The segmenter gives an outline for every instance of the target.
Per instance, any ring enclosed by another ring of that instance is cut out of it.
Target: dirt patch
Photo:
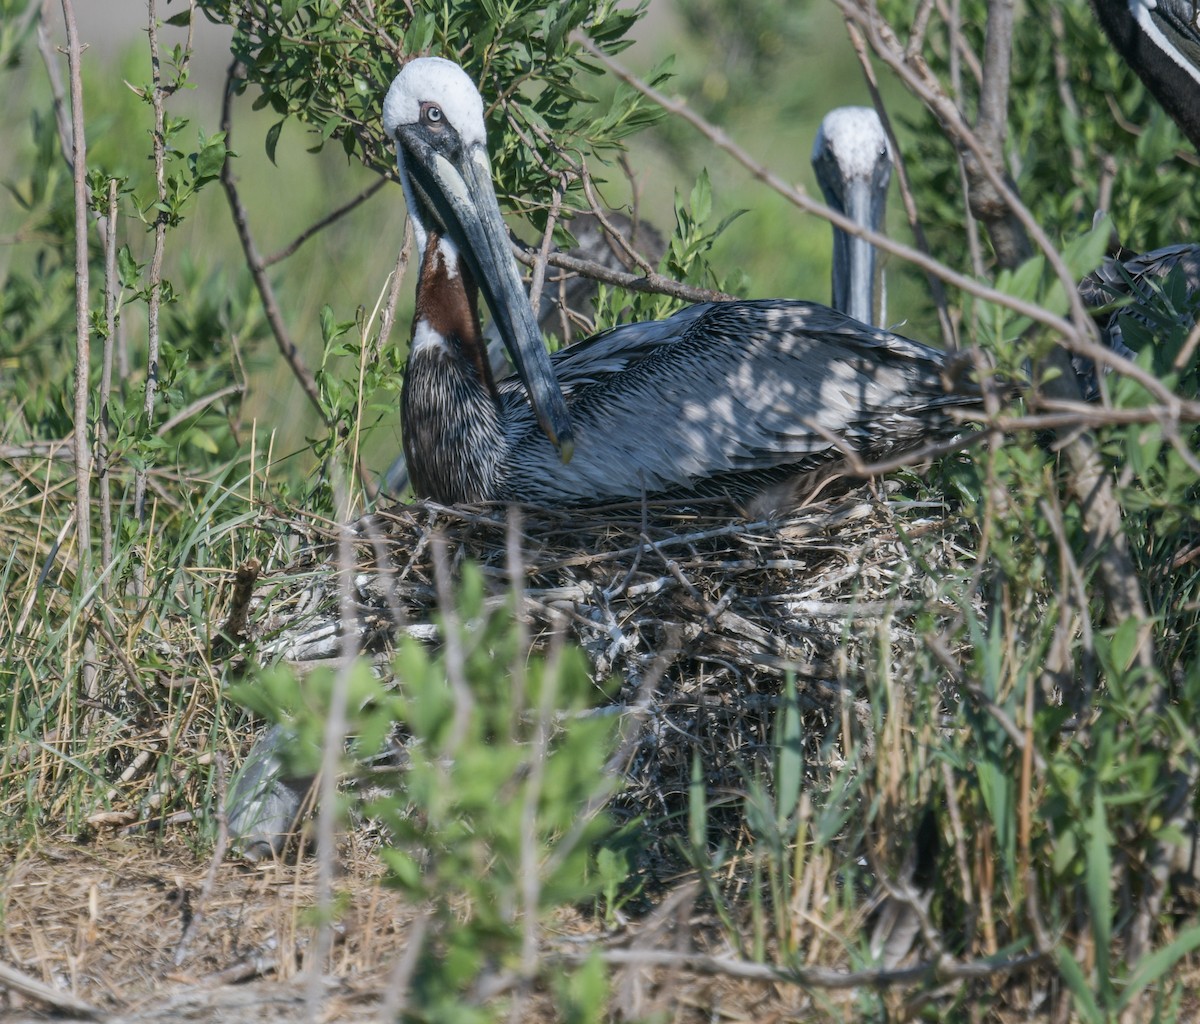
[[[131,1021],[174,1020],[273,1021],[305,1017],[306,979],[301,977],[315,934],[311,911],[316,899],[316,864],[310,858],[291,865],[272,861],[252,869],[237,863],[219,864],[211,892],[200,900],[210,863],[178,837],[157,843],[148,838],[118,839],[93,847],[63,845],[17,856],[3,881],[3,960],[28,976],[83,1001],[106,1016]],[[348,841],[335,887],[346,908],[334,930],[333,979],[322,985],[320,1019],[351,1021],[379,1020],[383,992],[413,914],[398,894],[381,885],[377,860]],[[0,985],[0,1020],[41,1019],[47,1004]]]

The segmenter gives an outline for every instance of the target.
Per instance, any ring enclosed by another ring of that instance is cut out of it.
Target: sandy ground
[[[316,865],[311,858],[295,864],[270,863],[253,868],[229,861],[217,866],[209,892],[204,890],[211,863],[177,836],[160,843],[143,837],[107,840],[92,846],[63,845],[16,855],[0,891],[4,914],[0,960],[57,992],[83,1001],[107,1019],[129,1021],[186,1020],[291,1020],[307,1018],[305,961],[315,936],[308,912],[315,900]],[[398,895],[379,884],[377,860],[347,845],[335,887],[349,904],[334,930],[333,976],[318,986],[319,1010],[315,1019],[349,1021],[381,1020],[382,996],[412,914]],[[41,1020],[50,1008],[46,1001],[21,994],[0,980],[0,1021]]]

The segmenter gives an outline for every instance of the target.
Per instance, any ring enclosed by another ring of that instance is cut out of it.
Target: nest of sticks
[[[750,521],[720,502],[700,508],[634,507],[593,511],[446,507],[424,502],[396,506],[362,518],[342,532],[341,563],[352,551],[353,616],[339,586],[338,530],[310,528],[306,546],[285,568],[261,574],[254,583],[245,624],[263,660],[284,660],[303,670],[342,657],[351,630],[353,646],[390,673],[389,652],[401,632],[437,644],[437,559],[443,559],[451,574],[466,559],[479,565],[497,602],[512,599],[514,565],[518,565],[522,609],[534,646],[565,627],[589,657],[596,682],[615,711],[637,708],[639,725],[617,809],[661,819],[684,811],[697,752],[710,795],[743,793],[750,778],[769,778],[773,762],[773,719],[790,677],[803,715],[809,764],[830,760],[828,739],[844,729],[846,716],[867,721],[866,682],[877,661],[885,623],[893,670],[910,660],[919,643],[912,626],[919,611],[939,611],[943,581],[972,556],[961,542],[967,527],[949,514],[943,501],[911,500],[892,481],[869,484],[771,521]]]

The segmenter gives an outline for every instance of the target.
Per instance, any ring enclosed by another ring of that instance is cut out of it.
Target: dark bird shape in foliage
[[[1200,293],[1200,244],[1180,243],[1136,255],[1120,248],[1080,283],[1080,293],[1086,305],[1093,310],[1104,343],[1121,356],[1131,359],[1137,354],[1125,343],[1121,320],[1132,318],[1152,328],[1163,327],[1161,319],[1150,311],[1157,294],[1171,278],[1179,279],[1187,300],[1177,307],[1181,326],[1189,327],[1195,322]],[[1073,356],[1073,364],[1081,382],[1085,398],[1091,400],[1098,396],[1099,390],[1092,361],[1085,357]]]
[[[848,106],[831,110],[822,121],[815,139],[811,158],[813,169],[828,205],[863,227],[877,232],[882,229],[893,162],[889,141],[879,116],[873,108]],[[833,230],[832,307],[863,322],[883,326],[886,319],[886,292],[882,276],[877,276],[875,247],[862,238],[851,235],[834,225]]]
[[[1200,151],[1200,11],[1195,0],[1093,0],[1100,24],[1123,59],[1137,74],[1195,147]]]
[[[421,253],[413,336],[402,396],[402,427],[406,458],[416,493],[443,502],[515,501],[550,506],[585,506],[648,498],[682,499],[719,494],[741,500],[830,464],[845,445],[867,460],[889,457],[954,429],[947,408],[977,402],[975,395],[949,394],[942,383],[943,353],[814,303],[784,300],[736,301],[693,306],[666,320],[620,326],[548,356],[519,277],[492,186],[481,97],[461,68],[437,57],[411,61],[394,80],[384,104],[384,131],[396,145],[399,167]],[[516,367],[516,376],[496,381],[488,362],[477,311],[476,291],[481,291]]]

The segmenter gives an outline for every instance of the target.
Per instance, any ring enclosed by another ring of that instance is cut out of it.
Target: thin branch
[[[855,25],[848,24],[847,29],[874,105],[889,140],[903,204],[916,245],[921,252],[930,255],[930,248],[917,209],[907,172],[907,167],[879,88],[875,74],[866,52],[865,41]],[[949,313],[949,304],[942,280],[935,274],[925,271],[942,333],[944,347],[952,352],[960,347]]]
[[[90,486],[91,460],[88,418],[90,362],[88,208],[86,154],[81,67],[81,48],[71,0],[61,0],[66,28],[71,104],[71,129],[75,216],[75,255],[76,351],[74,393],[74,447],[76,478],[76,521],[80,578],[84,588],[90,584],[91,572]]]
[[[998,957],[964,962],[945,957],[935,963],[920,963],[906,968],[841,971],[821,967],[791,968],[725,957],[658,949],[633,948],[570,953],[563,958],[569,962],[580,962],[596,955],[607,964],[674,968],[699,974],[731,977],[749,981],[789,984],[820,989],[882,988],[931,981],[990,979],[1039,964],[1046,958],[1041,954],[1028,954],[1007,959]]]
[[[54,48],[47,27],[49,12],[54,0],[43,0],[37,24],[37,39],[39,51],[43,60],[51,90],[52,104],[55,117],[55,123],[63,156],[69,168],[74,171],[74,161],[72,137],[71,116],[66,103],[64,86]]]
[[[405,220],[402,246],[397,258],[397,263],[389,279],[387,296],[383,308],[380,321],[380,327],[374,347],[375,359],[385,349],[394,326],[401,284],[405,276],[411,255],[414,238],[410,219],[406,215]]]
[[[110,179],[106,220],[108,227],[105,238],[105,288],[104,299],[105,331],[97,426],[96,466],[98,479],[101,521],[101,563],[106,567],[112,560],[112,503],[109,458],[109,407],[116,328],[117,268],[117,234],[116,229],[118,189],[116,179]],[[107,595],[111,583],[106,578],[102,591]]]
[[[148,33],[151,62],[151,101],[154,113],[153,156],[158,208],[154,223],[154,244],[148,279],[148,352],[143,411],[148,425],[152,424],[155,410],[159,372],[160,316],[162,300],[162,276],[167,220],[166,206],[167,196],[165,176],[166,145],[165,130],[165,95],[158,42],[157,0],[148,0]],[[145,523],[146,468],[139,468],[135,474],[134,513],[138,523]]]
[[[264,264],[250,231],[247,213],[241,202],[233,172],[231,143],[232,139],[232,105],[235,81],[244,75],[244,67],[236,56],[227,71],[221,118],[221,129],[224,134],[227,151],[220,176],[247,264],[262,302],[265,314],[278,348],[309,401],[328,427],[330,421],[323,408],[314,377],[290,336]]]
[[[339,777],[347,726],[347,707],[351,678],[358,653],[356,595],[354,578],[356,564],[350,527],[343,525],[337,529],[337,555],[339,616],[341,635],[340,657],[330,694],[322,745],[316,834],[317,852],[316,908],[318,916],[317,934],[308,968],[306,1001],[310,1022],[323,1019],[321,1004],[324,976],[333,941],[334,892]],[[351,517],[351,490],[342,482],[340,472],[335,484],[339,523],[348,523]]]
[[[105,1012],[71,995],[0,962],[0,985],[51,1006],[57,1011],[90,1020],[103,1020],[108,1016]]]
[[[397,180],[393,172],[380,177],[357,195],[316,222],[296,236],[290,243],[262,260],[262,267],[267,268],[290,257],[308,240],[346,215],[377,193],[387,182]],[[228,146],[228,137],[225,144]]]
[[[547,264],[634,292],[645,292],[664,295],[695,303],[733,300],[733,295],[719,291],[683,284],[669,277],[656,273],[647,276],[613,270],[597,262],[578,258],[562,253],[552,252],[547,255]],[[514,245],[514,252],[518,261],[527,267],[534,267],[537,257],[536,251],[526,247],[518,241]]]
[[[160,437],[164,436],[181,423],[223,398],[232,395],[239,395],[244,393],[244,387],[240,384],[232,384],[221,388],[214,392],[197,399],[181,409],[157,428],[155,434]]]
[[[566,186],[565,180],[561,180],[553,192],[552,202],[537,257],[534,264],[529,293],[529,302],[536,315],[540,309],[541,295],[545,279],[546,263],[552,243],[554,230],[560,214],[562,201]]]

